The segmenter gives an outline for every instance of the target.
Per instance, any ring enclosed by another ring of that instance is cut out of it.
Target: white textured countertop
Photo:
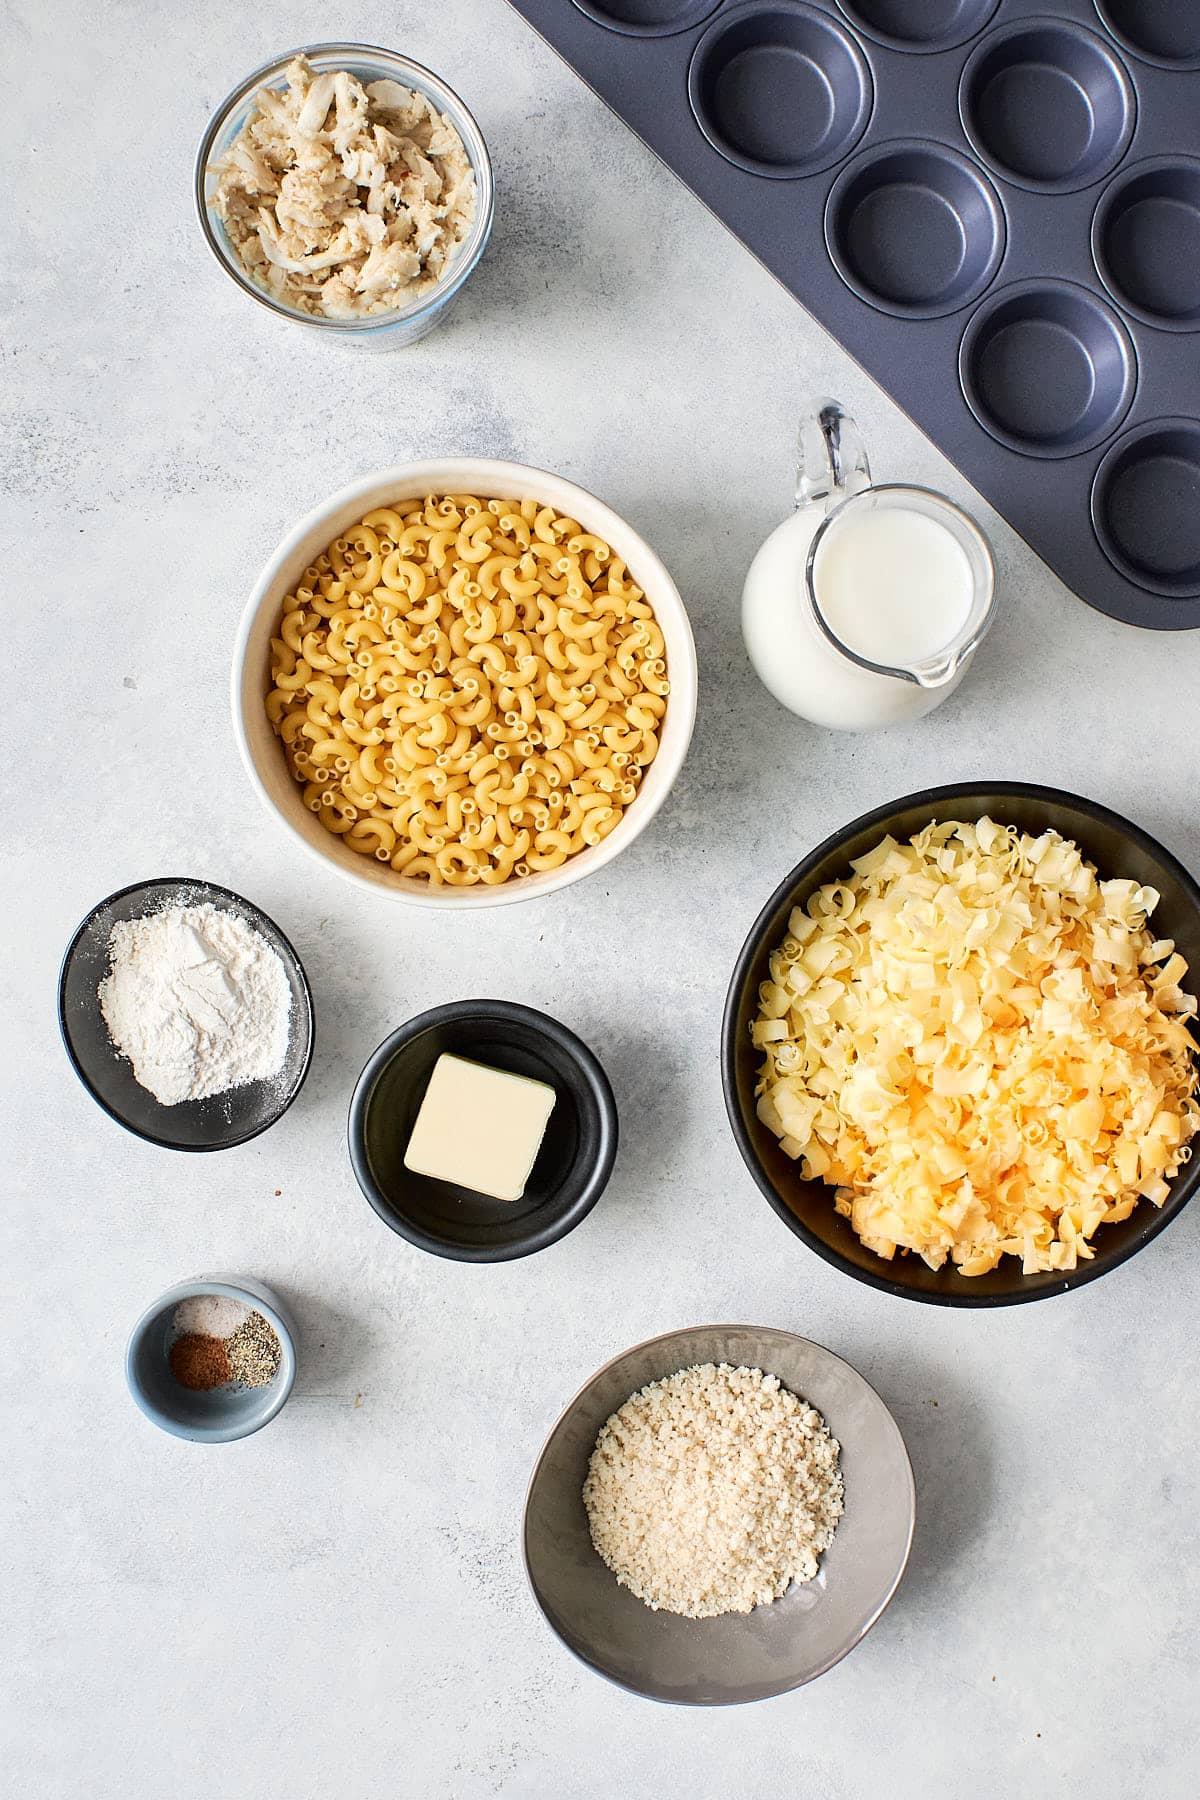
[[[868,380],[499,0],[355,4],[14,0],[4,9],[6,237],[2,310],[6,646],[3,1223],[2,1786],[17,1800],[619,1796],[621,1800],[925,1800],[925,1796],[1182,1797],[1196,1791],[1199,1206],[1115,1275],[1061,1300],[988,1314],[920,1308],[851,1283],[790,1238],[742,1169],[724,1119],[716,1062],[719,1015],[732,960],[761,901],[808,846],[861,810],[935,781],[996,776],[1057,783],[1128,811],[1197,869],[1199,636],[1143,636],[1075,601]],[[700,654],[702,703],[690,762],[656,826],[608,871],[545,902],[446,920],[369,899],[309,861],[258,808],[235,757],[225,699],[232,635],[252,574],[298,513],[353,476],[393,460],[461,450],[553,467],[604,496],[660,550],[690,606]],[[850,1358],[878,1387],[903,1425],[917,1474],[920,1514],[912,1565],[894,1604],[860,1649],[812,1687],[767,1705],[713,1714],[662,1709],[605,1686],[560,1649],[524,1589],[517,1530],[530,1463],[561,1404],[602,1359],[652,1332],[720,1318],[799,1329]],[[492,145],[499,185],[494,243],[448,327],[411,352],[373,360],[314,343],[252,306],[213,265],[191,216],[191,155],[212,106],[253,64],[292,44],[341,35],[409,50],[463,93]],[[926,723],[876,737],[840,739],[794,722],[759,691],[739,647],[736,597],[752,550],[788,509],[796,413],[810,391],[836,393],[861,420],[878,474],[941,486],[979,514],[997,550],[1003,612],[965,687]],[[610,1067],[623,1143],[611,1188],[573,1236],[530,1261],[475,1269],[425,1257],[385,1230],[356,1190],[343,1145],[346,1103],[358,1067],[387,1030],[431,1003],[490,993],[547,1007],[584,1036]],[[71,1076],[54,1027],[57,960],[79,916],[115,887],[164,872],[203,875],[247,893],[277,919],[306,959],[319,1011],[316,1065],[297,1105],[268,1137],[219,1157],[172,1156],[124,1135]],[[278,1283],[303,1321],[298,1391],[276,1423],[247,1442],[212,1450],[161,1436],[136,1412],[122,1385],[123,1340],[140,1309],[174,1280],[216,1266]]]

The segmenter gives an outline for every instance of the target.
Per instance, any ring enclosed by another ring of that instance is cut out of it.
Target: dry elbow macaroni
[[[287,596],[272,654],[267,713],[311,811],[350,848],[431,885],[493,884],[556,867],[613,832],[656,753],[669,690],[663,636],[650,606],[609,544],[541,503],[448,494],[376,509],[334,540]]]

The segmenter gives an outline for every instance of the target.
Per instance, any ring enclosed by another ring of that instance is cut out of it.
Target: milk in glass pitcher
[[[790,710],[816,724],[836,729],[865,730],[915,719],[929,712],[956,688],[990,624],[994,606],[994,567],[988,543],[976,524],[953,502],[934,491],[901,483],[872,484],[864,445],[856,427],[837,401],[819,401],[801,426],[795,512],[761,546],[746,577],[742,607],[743,634],[751,662],[766,687]]]

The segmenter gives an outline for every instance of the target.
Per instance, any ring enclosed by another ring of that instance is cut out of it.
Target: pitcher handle
[[[856,423],[837,401],[825,398],[813,402],[800,427],[798,442],[799,459],[796,476],[795,500],[797,508],[815,503],[826,510],[832,503],[870,486],[870,469],[865,445]]]

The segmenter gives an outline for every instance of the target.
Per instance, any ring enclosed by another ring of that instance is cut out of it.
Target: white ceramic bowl
[[[639,535],[604,503],[566,479],[524,465],[487,459],[458,458],[408,463],[377,472],[352,483],[308,514],[277,547],[254,586],[239,628],[232,668],[232,709],[235,737],[249,777],[263,803],[305,849],[361,888],[410,904],[463,909],[503,905],[548,894],[603,869],[647,827],[665,800],[684,761],[693,731],[697,693],[696,651],[685,606],[664,565]],[[635,799],[609,837],[569,858],[561,867],[491,886],[431,888],[426,881],[404,876],[344,846],[308,810],[265,713],[264,700],[269,688],[270,640],[277,630],[282,600],[302,572],[338,534],[374,507],[445,491],[514,500],[529,497],[552,506],[605,539],[623,559],[654,610],[665,640],[670,692],[658,752]]]

